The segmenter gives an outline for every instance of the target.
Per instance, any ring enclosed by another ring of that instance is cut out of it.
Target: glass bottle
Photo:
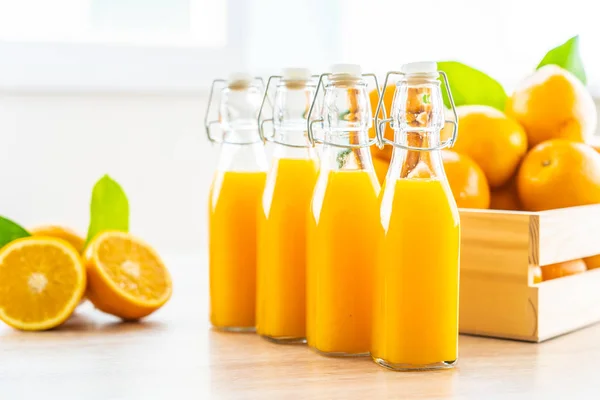
[[[257,210],[265,184],[267,164],[264,146],[258,131],[257,118],[263,91],[263,82],[244,74],[233,74],[228,81],[219,80],[213,81],[205,122],[207,133],[209,140],[220,145],[217,167],[212,183],[209,196],[209,263],[210,321],[215,328],[231,331],[251,331],[255,329],[256,273],[256,230]],[[224,85],[220,93],[219,119],[215,121],[208,121],[214,89],[218,82]],[[218,138],[214,136],[211,127],[218,124],[221,128],[222,136]]]
[[[323,84],[324,91],[323,104],[319,118],[310,121],[309,136],[312,142],[322,143],[321,166],[311,203],[308,234],[307,299],[307,344],[321,354],[336,356],[369,355],[371,336],[374,256],[381,234],[379,218],[378,197],[380,186],[374,170],[370,149],[375,142],[368,137],[369,128],[372,124],[372,115],[367,84],[358,65],[334,65],[330,74],[321,75],[317,89]],[[321,127],[323,138],[316,138],[311,129],[316,123]]]
[[[305,342],[306,309],[306,230],[308,210],[318,171],[318,162],[315,150],[309,143],[307,133],[307,115],[315,90],[315,84],[308,70],[296,68],[283,70],[283,75],[269,78],[260,115],[263,109],[271,81],[277,80],[272,119],[259,122],[263,139],[272,143],[273,149],[271,166],[267,174],[267,179],[258,218],[257,307],[257,334],[278,343]],[[263,126],[266,121],[273,122],[274,136],[265,136]]]
[[[381,221],[384,232],[376,273],[372,357],[379,365],[396,370],[449,368],[455,365],[458,357],[458,310],[460,229],[459,214],[444,171],[440,150],[453,143],[456,137],[457,125],[454,121],[454,135],[446,143],[440,143],[440,132],[444,125],[444,108],[440,86],[440,74],[445,81],[453,111],[455,111],[445,74],[437,69],[436,63],[423,62],[404,65],[400,73],[389,72],[384,89],[391,74],[401,75],[396,85],[390,121],[395,132],[394,142],[384,139],[381,126],[377,122],[379,140],[394,147],[391,161],[381,198]]]

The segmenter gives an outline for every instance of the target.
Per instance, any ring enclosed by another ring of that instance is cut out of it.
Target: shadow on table
[[[16,330],[7,326],[0,329],[0,336],[4,340],[11,338],[26,338],[30,339],[34,336],[41,338],[55,337],[56,333],[63,337],[70,336],[70,334],[90,334],[115,335],[128,334],[146,331],[160,332],[167,329],[167,324],[161,321],[147,320],[128,322],[109,315],[103,314],[86,307],[86,309],[77,311],[62,325],[52,330],[37,332],[28,332]]]

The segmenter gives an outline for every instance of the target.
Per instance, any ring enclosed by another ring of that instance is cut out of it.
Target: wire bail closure
[[[323,118],[312,120],[313,111],[317,102],[318,95],[320,86],[323,86],[324,77],[328,79],[334,74],[330,73],[324,73],[319,76],[319,78],[311,106],[309,110],[307,121],[307,129],[309,141],[312,147],[317,143],[342,148],[360,148],[369,147],[375,144],[379,145],[377,136],[366,143],[362,144],[341,144],[330,142],[317,138],[314,134],[313,129],[313,125],[317,123],[322,123],[324,122]],[[378,82],[377,76],[373,73],[361,74],[361,77],[369,77],[373,79],[381,102],[382,94]],[[372,119],[375,124],[377,120],[375,115]],[[383,110],[384,118],[387,119],[385,110]]]
[[[210,142],[214,144],[220,144],[224,143],[241,145],[258,143],[260,140],[248,142],[231,142],[227,141],[222,138],[219,140],[212,136],[211,131],[211,127],[215,124],[219,124],[221,123],[220,119],[209,120],[211,108],[213,101],[213,97],[217,84],[222,84],[225,86],[221,90],[225,89],[227,86],[226,84],[228,81],[224,79],[213,79],[210,90],[207,108],[204,120],[204,124],[207,137]],[[260,86],[264,89],[264,81],[262,77],[254,77],[251,82],[259,82]]]
[[[453,123],[453,130],[452,137],[434,147],[419,147],[400,144],[392,140],[386,139],[383,132],[385,131],[385,125],[390,122],[394,122],[392,118],[384,118],[383,120],[379,120],[378,116],[383,102],[383,96],[380,95],[378,105],[375,114],[376,133],[379,147],[382,148],[386,144],[407,150],[422,151],[431,151],[440,150],[454,145],[456,141],[458,132],[458,118],[455,105],[449,85],[448,79],[446,73],[442,71],[437,71],[439,75],[443,78],[444,85],[446,89],[452,112],[454,116],[455,120],[445,120],[445,123]],[[384,94],[388,84],[389,77],[392,75],[397,75],[405,77],[407,74],[403,72],[395,71],[389,71],[386,75],[386,77],[383,88],[383,92]],[[403,133],[412,129],[402,129]]]
[[[257,123],[259,128],[259,134],[262,141],[265,145],[267,141],[272,143],[295,148],[306,148],[313,147],[313,145],[310,141],[310,133],[308,133],[309,139],[309,145],[299,145],[283,142],[276,139],[272,136],[265,135],[264,130],[264,125],[269,122],[273,124],[275,119],[271,118],[261,120],[261,118],[265,104],[267,101],[271,106],[271,102],[269,98],[269,89],[271,82],[276,80],[279,81],[283,79],[283,76],[279,75],[273,75],[268,78],[266,86],[260,108],[257,119]],[[315,79],[319,77],[318,75],[311,75],[309,79]],[[305,119],[309,120],[310,112]],[[309,82],[310,80],[306,80]]]

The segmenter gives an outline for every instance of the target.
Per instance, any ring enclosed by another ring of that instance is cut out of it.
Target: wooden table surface
[[[103,399],[186,399],[190,398],[289,399],[338,399],[394,398],[439,399],[554,398],[571,400],[600,398],[600,324],[539,344],[461,336],[459,366],[452,370],[404,373],[388,371],[376,365],[368,358],[340,359],[321,357],[302,345],[275,345],[252,334],[220,333],[209,328],[207,311],[206,269],[202,262],[180,261],[172,267],[174,278],[174,297],[165,307],[142,323],[122,323],[93,309],[86,303],[66,325],[54,331],[34,333],[21,332],[0,326],[0,399]]]

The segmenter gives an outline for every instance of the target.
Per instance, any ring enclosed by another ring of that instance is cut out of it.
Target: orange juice
[[[460,232],[458,211],[447,183],[435,178],[425,179],[398,179],[393,182],[385,182],[390,196],[388,207],[391,212],[387,215],[382,211],[382,221],[385,232],[380,251],[375,288],[374,318],[372,356],[378,363],[397,369],[450,365],[457,359],[458,325],[459,255]]]
[[[319,183],[324,185],[323,196],[316,196],[321,191],[316,189],[309,219],[309,250],[307,320],[307,336],[308,344],[319,352],[332,355],[350,355],[369,354],[371,339],[373,282],[377,247],[381,233],[378,203],[379,184],[373,170],[334,170],[323,176]]]
[[[255,326],[256,280],[256,247],[257,211],[265,183],[266,172],[242,172],[226,171],[216,173],[210,193],[209,216],[209,249],[210,319],[213,326],[227,330],[252,330]]]
[[[257,333],[275,340],[284,341],[305,340],[306,309],[306,230],[308,210],[317,175],[317,162],[312,159],[299,159],[283,158],[275,161],[273,169],[270,173],[264,194],[258,222],[259,230],[257,277],[257,308],[256,313]]]

